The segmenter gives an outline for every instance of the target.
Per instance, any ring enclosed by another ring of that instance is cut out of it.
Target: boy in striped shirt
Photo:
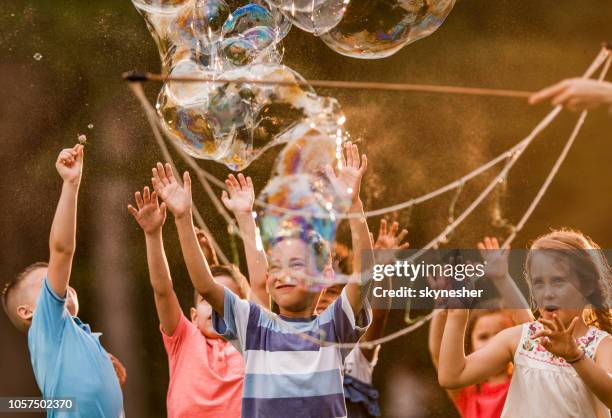
[[[214,307],[213,322],[216,330],[235,345],[244,354],[245,370],[242,417],[342,417],[346,416],[342,380],[342,364],[349,351],[325,343],[356,343],[366,330],[371,320],[371,311],[358,283],[349,283],[338,299],[317,317],[313,315],[319,294],[312,293],[295,283],[295,278],[323,275],[333,275],[329,250],[314,231],[302,230],[278,238],[269,250],[270,264],[266,287],[281,313],[277,315],[252,302],[243,301],[230,291],[215,283],[200,248],[193,228],[190,178],[188,172],[183,175],[184,188],[177,183],[169,164],[164,167],[159,163],[153,171],[153,186],[174,215],[184,258],[195,289]],[[347,190],[353,190],[351,213],[364,212],[359,196],[359,187],[367,162],[363,155],[361,165],[356,147],[348,146],[346,163],[337,175],[327,172]],[[365,219],[350,218],[354,250],[358,253],[372,247]]]

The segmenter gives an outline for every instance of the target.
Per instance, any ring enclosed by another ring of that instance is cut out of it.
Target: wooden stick
[[[230,79],[207,77],[172,76],[149,73],[128,72],[123,74],[123,79],[132,82],[159,81],[164,82],[169,81],[190,83],[195,82],[234,83],[245,83],[259,85],[270,85],[316,87],[372,90],[395,91],[402,91],[455,94],[502,97],[525,98],[529,97],[535,92],[517,90],[497,89],[453,86],[418,84],[411,84],[376,82],[344,81],[336,80],[308,80],[304,81],[296,80],[292,81],[282,80],[257,80],[244,78]]]

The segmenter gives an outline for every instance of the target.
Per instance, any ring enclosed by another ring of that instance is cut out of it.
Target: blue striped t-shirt
[[[347,343],[356,343],[370,324],[371,312],[368,302],[364,300],[361,312],[356,319],[345,292],[320,315],[312,318],[289,318],[269,312],[256,304],[239,298],[226,288],[225,293],[223,318],[213,312],[213,324],[216,331],[231,342],[244,355],[245,375],[243,390],[242,417],[288,417],[297,418],[346,417],[346,411],[343,389],[342,364],[350,349],[341,349],[331,346],[323,346],[298,334],[302,333],[326,342]]]

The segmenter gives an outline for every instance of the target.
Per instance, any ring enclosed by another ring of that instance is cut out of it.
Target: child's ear
[[[33,313],[33,309],[28,305],[19,305],[17,309],[17,315],[22,319],[28,321],[32,319]]]
[[[191,307],[190,310],[190,317],[192,322],[195,322],[197,319],[197,309],[193,307]]]

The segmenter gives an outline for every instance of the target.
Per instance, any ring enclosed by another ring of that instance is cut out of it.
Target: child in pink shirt
[[[243,359],[237,350],[213,331],[211,320],[212,308],[200,295],[195,295],[195,306],[190,309],[190,321],[184,315],[173,287],[164,250],[161,230],[166,218],[166,204],[159,205],[155,192],[151,193],[146,187],[142,193],[136,192],[135,196],[137,208],[129,205],[128,209],[145,233],[149,273],[162,334],[169,361],[170,379],[167,396],[167,416],[171,418],[220,417],[240,417],[244,374]],[[248,285],[245,278],[234,268],[226,266],[212,266],[211,271],[216,281],[230,289],[234,293],[244,298],[248,292]],[[201,246],[206,243],[200,240]]]

